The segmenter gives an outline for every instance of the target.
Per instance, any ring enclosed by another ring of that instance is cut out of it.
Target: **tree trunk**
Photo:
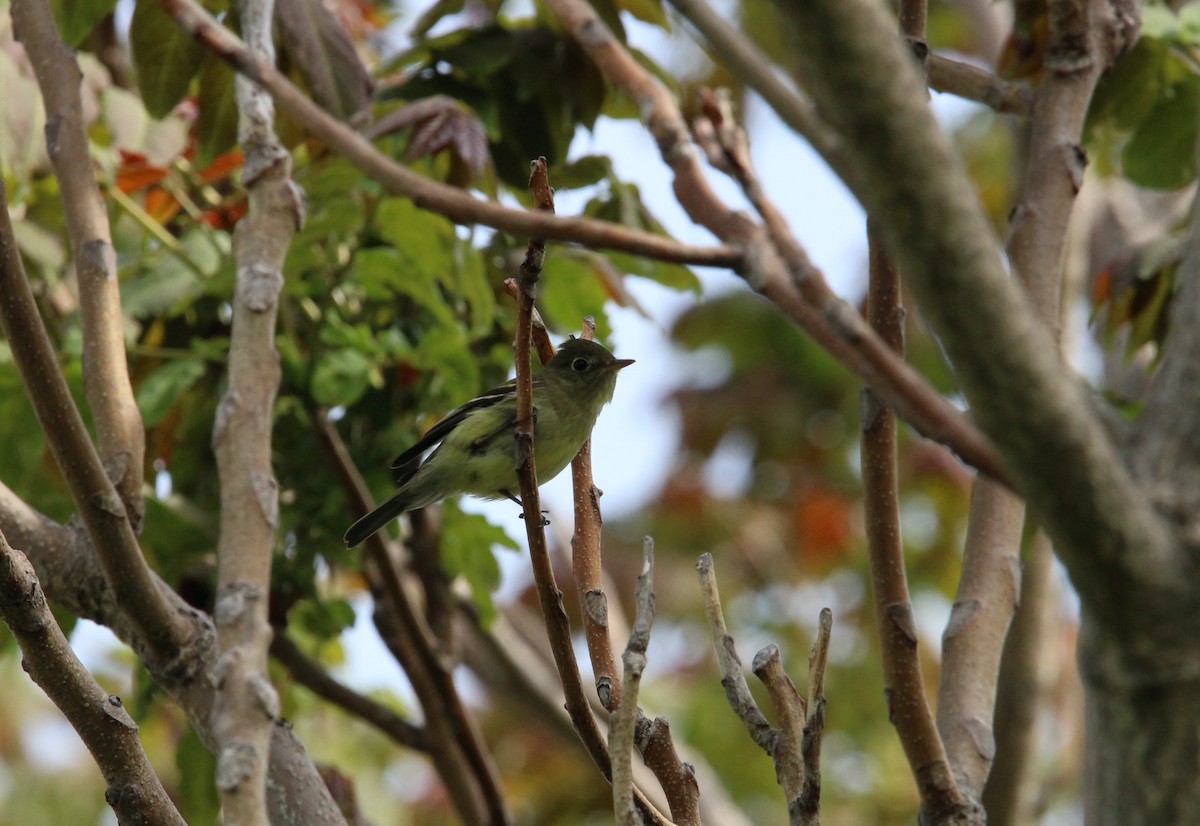
[[[1118,659],[1117,644],[1088,633],[1089,622],[1085,615],[1080,657],[1085,696],[1085,715],[1088,747],[1084,779],[1085,820],[1088,826],[1168,826],[1200,823],[1200,679],[1193,665],[1200,662],[1200,638],[1182,657],[1177,653],[1162,658],[1162,667],[1156,670],[1127,668],[1118,671],[1110,666]]]

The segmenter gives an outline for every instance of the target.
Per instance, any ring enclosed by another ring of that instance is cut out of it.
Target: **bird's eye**
[[[586,359],[582,358],[577,358],[572,361],[571,367],[576,371],[581,372],[587,369],[588,363]]]

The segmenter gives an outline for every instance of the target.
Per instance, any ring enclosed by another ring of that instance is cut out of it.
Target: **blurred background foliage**
[[[677,737],[706,762],[753,824],[786,821],[770,761],[753,747],[727,705],[708,645],[693,567],[699,552],[715,553],[730,626],[746,659],[765,642],[778,643],[793,674],[801,679],[820,607],[835,612],[824,767],[824,820],[829,824],[910,823],[917,799],[887,717],[869,597],[857,466],[859,385],[770,306],[745,290],[701,295],[698,275],[681,266],[554,246],[546,264],[540,308],[559,337],[593,315],[602,341],[612,329],[605,308],[637,305],[627,279],[646,279],[697,298],[669,327],[673,344],[706,364],[704,382],[662,381],[680,421],[678,449],[660,490],[636,513],[608,524],[606,558],[615,587],[608,596],[628,611],[643,533],[657,539],[659,614],[643,705],[669,718]],[[527,240],[453,223],[393,196],[280,117],[308,203],[308,219],[290,249],[277,343],[283,368],[273,445],[282,506],[273,615],[307,653],[334,669],[345,660],[342,636],[367,606],[358,555],[342,547],[348,507],[317,430],[321,417],[332,417],[373,491],[389,491],[388,462],[445,411],[510,374],[514,311],[502,288]],[[64,38],[78,50],[93,156],[108,202],[119,263],[133,378],[148,430],[148,478],[154,481],[142,544],[156,569],[200,606],[210,600],[219,495],[209,443],[229,340],[233,226],[245,210],[230,70],[178,32],[154,1],[81,0],[54,4]],[[536,3],[440,0],[435,4],[292,0],[276,3],[280,65],[328,111],[367,130],[381,148],[425,175],[513,203],[525,203],[528,161],[544,154],[559,193],[578,192],[586,214],[664,233],[634,182],[619,179],[604,146],[569,155],[573,143],[600,119],[631,119],[637,115]],[[1165,216],[1195,176],[1200,18],[1193,4],[1178,14],[1150,6],[1141,43],[1103,80],[1088,122],[1088,151],[1103,177],[1159,194]],[[0,22],[0,72],[7,98],[0,116],[0,157],[20,246],[71,386],[79,397],[82,358],[69,246],[45,152],[40,95],[6,16]],[[56,715],[22,676],[12,640],[0,630],[0,668],[8,699],[0,713],[0,808],[11,823],[106,823],[101,779]],[[453,812],[426,762],[295,686],[280,668],[285,713],[317,758],[349,781],[369,822],[452,824]],[[927,685],[936,686],[939,625],[955,592],[970,476],[951,456],[904,430],[900,454],[901,504],[911,586],[921,625]],[[510,700],[464,677],[502,771],[518,823],[610,823],[608,792],[579,747],[517,714]],[[1165,329],[1181,224],[1170,222],[1153,246],[1128,239],[1093,250],[1084,267],[1092,320],[1102,343],[1126,362],[1150,358]],[[135,699],[147,748],[190,823],[215,822],[212,762],[177,711],[157,695],[128,652],[116,651],[92,664],[106,688]],[[4,347],[0,354],[0,461],[6,483],[43,513],[65,521],[73,509]],[[681,25],[657,0],[599,0],[594,4],[623,39],[632,27],[656,27],[671,48],[637,56],[690,105],[699,84],[728,87],[741,107],[747,93],[738,78],[686,45]],[[956,138],[986,207],[1001,233],[1015,196],[1021,126],[982,109],[956,126]],[[488,618],[500,573],[494,555],[513,542],[497,527],[448,505],[442,519],[442,559]],[[949,4],[931,3],[930,45],[986,61],[989,53],[969,15]],[[1076,702],[1067,668],[1048,711],[1054,733],[1041,750],[1048,765],[1077,758]],[[1000,56],[1008,77],[1038,79],[1038,3],[1027,3]],[[786,71],[791,57],[767,0],[746,0],[731,6],[742,28]],[[948,395],[956,382],[916,313],[908,324],[910,361]],[[1049,812],[1072,798],[1070,783],[1048,772],[1042,802]],[[375,691],[375,698],[413,715],[404,691]],[[499,610],[527,613],[531,595],[519,592]],[[209,0],[209,10],[233,17],[225,0]]]

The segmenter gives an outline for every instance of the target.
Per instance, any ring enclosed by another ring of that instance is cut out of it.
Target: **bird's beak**
[[[607,366],[607,369],[616,372],[634,363],[636,361],[632,359],[618,359]]]

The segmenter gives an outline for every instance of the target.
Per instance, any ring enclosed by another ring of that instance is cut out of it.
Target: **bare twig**
[[[784,792],[789,812],[789,821],[792,826],[806,826],[810,821],[803,818],[805,814],[801,801],[805,774],[803,744],[806,715],[805,703],[783,666],[778,646],[771,644],[758,651],[751,666],[755,674],[766,687],[776,714],[778,725],[773,756],[775,762],[777,779]]]
[[[459,189],[437,183],[392,161],[372,146],[370,142],[323,111],[273,67],[252,55],[241,41],[192,0],[161,0],[162,4],[182,28],[223,59],[267,89],[296,122],[347,159],[391,194],[406,196],[422,208],[438,212],[461,224],[483,224],[520,236],[533,236],[582,244],[591,248],[620,250],[660,260],[717,267],[736,267],[743,261],[740,252],[727,246],[699,247],[684,245],[662,236],[601,221],[575,217],[556,217],[480,200]]]
[[[545,239],[532,238],[517,278],[517,326],[514,347],[516,368],[517,416],[517,472],[534,576],[539,600],[571,720],[593,759],[607,778],[611,779],[611,767],[607,750],[584,696],[571,640],[569,621],[561,601],[561,593],[557,588],[546,542],[534,458],[532,383],[530,352],[534,296],[545,253]],[[553,191],[549,185],[545,158],[540,158],[531,164],[530,188],[539,211],[553,211]]]
[[[602,704],[609,712],[613,712],[621,703],[621,680],[618,675],[609,626],[607,598],[603,588],[603,568],[601,550],[602,518],[599,501],[601,491],[594,485],[591,468],[591,441],[589,437],[571,463],[574,512],[574,530],[571,540],[573,573],[580,604],[585,638],[594,676],[597,694]],[[587,318],[581,335],[585,339],[593,339],[595,331],[594,320]]]
[[[79,291],[84,351],[87,355],[84,373],[84,388],[97,433],[99,455],[122,500],[135,534],[140,533],[144,507],[142,495],[145,436],[142,419],[133,394],[126,360],[124,322],[120,302],[116,260],[105,203],[98,186],[84,126],[80,89],[82,75],[73,54],[61,40],[48,2],[44,0],[20,0],[12,5],[14,31],[27,50],[45,104],[47,147],[61,191],[67,230],[71,242]]]
[[[10,629],[23,654],[23,668],[46,693],[76,730],[101,770],[107,784],[106,798],[122,826],[137,824],[183,826],[185,822],[166,793],[142,749],[137,724],[122,705],[121,699],[104,691],[77,658],[49,609],[32,567],[25,555],[9,546],[5,537],[0,533],[0,616]]]
[[[927,700],[918,655],[918,637],[907,586],[899,514],[895,415],[868,389],[864,389],[861,415],[862,437],[861,452],[868,552],[889,715],[903,747],[920,794],[923,821],[936,822],[955,814],[966,817],[972,809],[957,787]],[[876,230],[869,231],[871,261],[868,312],[870,323],[897,352],[903,351],[903,309],[900,305],[899,277]]]
[[[722,684],[731,706],[756,744],[774,760],[777,779],[786,797],[790,825],[795,826],[818,826],[819,819],[820,781],[819,761],[825,714],[824,674],[832,616],[827,608],[821,611],[819,631],[809,663],[810,695],[808,706],[783,668],[777,646],[769,645],[758,652],[753,663],[754,672],[766,686],[779,719],[778,729],[770,725],[750,693],[734,643],[725,623],[711,554],[705,553],[699,559],[697,565],[706,613],[722,676]]]
[[[374,700],[347,687],[331,676],[322,666],[305,655],[291,638],[281,629],[276,629],[270,648],[271,655],[286,668],[294,680],[307,688],[315,694],[376,728],[401,746],[420,751],[429,751],[424,731],[389,708]]]
[[[612,781],[615,819],[623,826],[637,826],[638,819],[633,800],[632,758],[639,686],[647,661],[646,653],[655,613],[655,595],[653,589],[653,541],[645,536],[643,569],[637,580],[636,595],[637,612],[631,635],[623,656],[622,696],[624,700],[613,714],[609,735],[609,750],[612,757]]]
[[[773,751],[775,733],[750,692],[733,638],[726,627],[711,554],[705,553],[700,556],[697,565],[706,614],[722,678],[722,685],[732,708],[747,730],[752,740],[769,755]]]
[[[824,733],[826,700],[824,693],[825,672],[832,627],[832,613],[829,608],[823,608],[819,616],[818,631],[809,660],[809,689],[803,743],[804,778],[800,796],[795,806],[802,818],[800,822],[816,824],[818,820],[821,789],[820,759]]]
[[[141,554],[136,537],[122,501],[104,469],[68,389],[30,289],[12,231],[6,191],[0,181],[0,319],[13,356],[48,443],[86,527],[116,601],[128,615],[160,664],[175,660],[192,639],[193,628],[171,608]]]

